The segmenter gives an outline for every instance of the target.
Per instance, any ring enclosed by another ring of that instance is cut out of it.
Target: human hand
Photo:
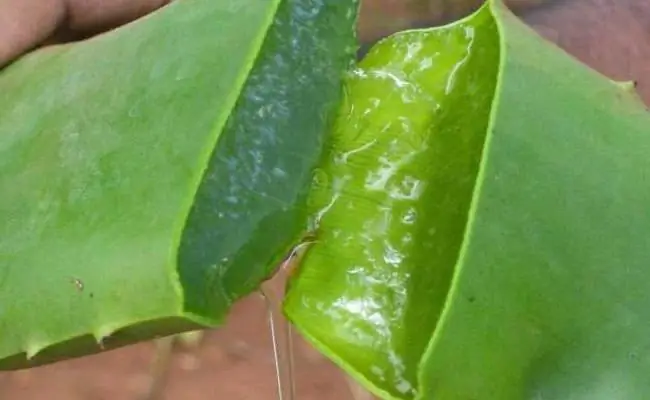
[[[82,38],[108,30],[136,19],[166,4],[170,0],[0,0],[0,67],[28,51],[45,43]]]

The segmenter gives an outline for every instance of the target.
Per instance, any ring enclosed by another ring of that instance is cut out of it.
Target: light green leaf
[[[495,0],[468,18],[445,27],[400,33],[378,43],[347,80],[345,99],[309,199],[318,240],[306,253],[291,285],[285,309],[291,320],[316,346],[382,398],[456,400],[621,399],[650,399],[650,324],[650,211],[650,115],[630,89],[600,76],[536,35]]]
[[[188,0],[176,2],[142,20],[86,42],[45,48],[24,58],[0,72],[0,316],[0,369],[19,368],[49,362],[200,326],[214,326],[222,320],[233,301],[257,289],[304,231],[304,202],[312,170],[321,153],[324,132],[339,101],[341,76],[353,60],[356,1],[327,2],[320,0]]]

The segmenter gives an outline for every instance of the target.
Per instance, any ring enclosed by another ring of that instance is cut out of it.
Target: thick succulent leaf
[[[354,55],[355,1],[291,0],[189,0],[177,2],[136,23],[85,42],[42,49],[0,71],[0,355],[0,368],[21,368],[196,327],[218,325],[234,300],[256,289],[304,230],[304,204],[312,170],[322,151],[324,133],[340,100],[340,82]]]
[[[549,399],[641,399],[650,397],[650,357],[645,350],[650,346],[650,249],[649,176],[650,166],[650,116],[629,86],[613,82],[585,67],[525,27],[498,1],[492,1],[468,18],[445,27],[399,33],[377,44],[347,80],[345,99],[315,180],[309,203],[318,239],[305,254],[291,285],[284,310],[303,335],[380,397],[388,399],[492,400]]]

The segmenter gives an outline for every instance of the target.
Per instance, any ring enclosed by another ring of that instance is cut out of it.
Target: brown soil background
[[[197,346],[176,345],[170,359],[160,400],[277,400],[273,356],[264,303],[257,294],[237,304],[224,328],[207,333]],[[645,102],[650,104],[650,0],[512,0],[511,5],[522,18],[542,34],[585,63],[614,79],[638,81],[638,89]],[[34,369],[0,374],[0,400],[141,400],[148,389],[152,378],[151,367],[156,349],[156,343],[148,342],[96,355]],[[360,35],[363,41],[371,41],[397,30],[413,26],[438,25],[473,9],[481,0],[365,0],[360,25]],[[297,392],[299,400],[355,400],[344,374],[330,362],[300,341],[296,353]]]

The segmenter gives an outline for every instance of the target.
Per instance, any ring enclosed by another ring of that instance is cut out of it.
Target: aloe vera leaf
[[[346,82],[346,95],[328,147],[329,152],[319,166],[310,202],[315,214],[318,242],[306,253],[285,304],[285,311],[301,331],[329,355],[347,367],[354,376],[365,381],[373,391],[385,398],[411,398],[416,394],[418,363],[429,342],[445,300],[462,236],[487,124],[498,62],[498,40],[490,14],[485,10],[472,18],[444,29],[405,32],[386,39],[373,48]]]
[[[647,378],[650,359],[643,351],[650,343],[650,329],[647,325],[650,284],[648,238],[650,188],[647,184],[650,117],[633,92],[583,66],[524,26],[498,1],[490,1],[471,17],[441,28],[398,33],[375,46],[347,82],[347,95],[311,193],[310,205],[319,238],[305,255],[291,283],[284,311],[305,337],[377,395],[386,399],[518,399],[647,398],[650,394]]]
[[[422,363],[422,398],[545,399],[640,399],[650,397],[650,357],[645,350],[650,346],[650,309],[650,248],[647,243],[650,224],[648,172],[650,168],[650,116],[635,92],[588,69],[539,38],[496,2],[492,9],[501,34],[503,51],[497,97],[493,110],[489,140],[483,156],[481,173],[453,286],[441,324]],[[455,369],[463,371],[462,379],[449,373]]]
[[[256,289],[303,231],[305,191],[322,150],[323,134],[339,101],[341,78],[354,56],[355,0],[333,3],[316,0],[188,0],[177,2],[137,22],[85,42],[46,48],[27,56],[0,72],[0,351],[0,369],[11,369],[38,365],[158,336],[221,323],[232,302]]]

